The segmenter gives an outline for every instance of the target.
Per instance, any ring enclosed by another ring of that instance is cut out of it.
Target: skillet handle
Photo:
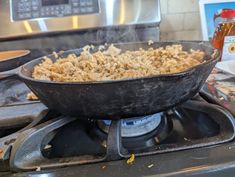
[[[0,80],[1,80],[5,79],[9,77],[16,76],[18,75],[19,71],[20,68],[16,68],[14,69],[2,72],[0,72]]]

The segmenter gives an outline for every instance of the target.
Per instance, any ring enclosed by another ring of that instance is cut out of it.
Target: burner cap
[[[122,120],[121,136],[124,137],[134,137],[144,135],[152,131],[158,127],[162,119],[161,120],[162,113],[158,113],[156,114],[150,115],[142,117],[138,117],[127,119]],[[106,133],[108,133],[109,127],[111,123],[111,120],[101,120],[99,121],[98,122],[98,127],[103,131]]]

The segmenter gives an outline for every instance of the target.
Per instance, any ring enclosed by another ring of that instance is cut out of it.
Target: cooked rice
[[[65,58],[59,58],[55,63],[49,58],[45,57],[44,61],[35,67],[32,76],[34,79],[64,82],[76,82],[93,81],[116,80],[130,78],[136,78],[156,75],[177,73],[186,70],[203,62],[205,54],[204,52],[197,50],[183,51],[183,47],[180,45],[173,45],[155,49],[151,48],[147,49],[140,49],[136,51],[122,51],[111,44],[107,50],[101,51],[100,50],[94,53],[90,53],[90,47],[85,47],[79,57],[72,53]]]

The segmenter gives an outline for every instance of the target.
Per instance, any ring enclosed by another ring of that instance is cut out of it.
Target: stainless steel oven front
[[[119,26],[135,25],[139,26],[143,25],[147,26],[149,25],[158,27],[161,19],[160,10],[160,5],[159,0],[2,0],[0,3],[0,38],[9,38],[19,36],[23,36],[66,31],[72,31],[97,28]]]

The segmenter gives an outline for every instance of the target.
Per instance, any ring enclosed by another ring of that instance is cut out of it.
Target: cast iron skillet
[[[32,71],[35,65],[39,64],[44,58],[39,58],[25,64],[17,69],[1,73],[0,78],[6,77],[10,75],[18,75],[21,80],[34,92],[43,103],[51,109],[59,112],[65,115],[76,116],[82,119],[90,118],[95,119],[120,119],[141,116],[151,114],[165,110],[175,106],[191,98],[199,91],[218,60],[218,55],[211,57],[215,50],[212,47],[202,43],[186,42],[158,42],[150,46],[146,43],[136,43],[120,44],[116,46],[124,50],[138,50],[140,47],[147,48],[151,47],[155,48],[168,45],[177,44],[183,44],[184,50],[199,49],[207,53],[204,63],[181,73],[165,75],[159,75],[141,78],[130,79],[111,81],[85,82],[75,83],[67,83],[44,81],[36,80],[31,77]],[[82,49],[75,49],[63,53],[60,56],[64,57],[72,53],[79,55]],[[52,55],[48,56],[55,61],[57,59]]]

